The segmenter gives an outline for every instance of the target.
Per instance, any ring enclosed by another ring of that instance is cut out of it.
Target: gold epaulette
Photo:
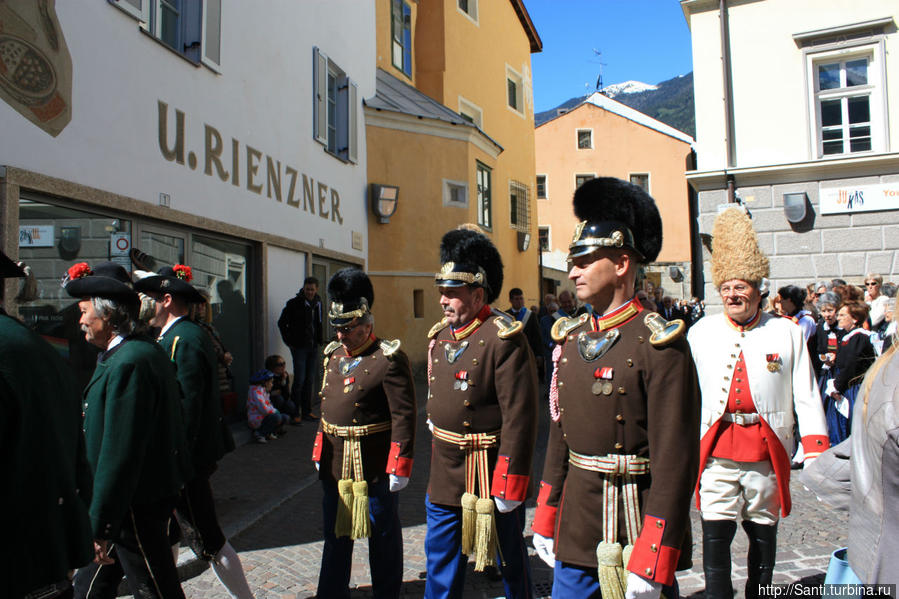
[[[651,345],[661,348],[667,346],[683,336],[686,330],[686,323],[681,319],[677,319],[670,321],[665,320],[660,314],[653,312],[649,312],[644,318],[644,323],[651,332],[650,341]]]
[[[399,339],[392,340],[381,340],[379,346],[382,351],[384,356],[390,358],[395,352],[399,350],[401,343]]]
[[[428,338],[431,339],[435,337],[440,331],[447,327],[449,323],[447,318],[445,317],[442,319],[431,328],[428,334]]]
[[[507,339],[523,331],[523,323],[504,316],[497,316],[492,320],[498,329],[498,337],[502,339]]]
[[[586,312],[579,317],[569,317],[559,318],[553,325],[551,329],[551,335],[554,341],[558,343],[562,342],[568,336],[569,332],[582,325],[588,321],[590,317],[590,313]]]
[[[323,351],[323,356],[330,357],[333,352],[340,348],[342,344],[337,341],[331,341],[325,348]]]

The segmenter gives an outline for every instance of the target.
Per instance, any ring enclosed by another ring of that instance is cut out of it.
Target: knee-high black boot
[[[757,599],[759,595],[759,586],[770,585],[772,581],[773,572],[775,564],[776,550],[777,523],[770,525],[765,525],[743,520],[742,525],[747,534],[749,541],[749,549],[747,562],[748,576],[745,589],[746,599]]]
[[[703,567],[705,579],[705,598],[710,599],[733,599],[733,589],[731,577],[731,556],[730,547],[736,531],[736,522],[732,520],[706,520],[702,519],[703,539]]]

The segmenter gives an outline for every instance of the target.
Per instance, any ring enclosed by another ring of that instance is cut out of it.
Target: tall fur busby
[[[735,207],[726,209],[718,215],[714,223],[712,234],[711,270],[713,283],[716,287],[729,280],[740,279],[759,286],[769,274],[769,261],[759,247],[757,238],[748,215],[743,209]]]
[[[327,289],[331,304],[329,311],[329,320],[333,326],[343,326],[361,315],[368,312],[373,304],[374,298],[373,286],[368,276],[360,269],[356,267],[349,267],[340,270],[333,275],[328,283]]]
[[[613,177],[599,177],[586,182],[575,191],[573,203],[575,216],[580,220],[590,223],[617,222],[628,228],[633,236],[633,250],[640,254],[643,262],[648,263],[656,259],[662,247],[662,221],[654,199],[640,187],[631,183]]]
[[[470,226],[464,225],[458,228],[448,231],[443,237],[440,245],[440,259],[442,264],[454,263],[457,271],[470,272],[476,274],[482,268],[487,279],[484,285],[487,303],[492,303],[498,296],[503,284],[503,263],[497,248],[484,234]]]

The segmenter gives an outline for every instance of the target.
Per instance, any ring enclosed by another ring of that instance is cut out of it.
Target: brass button
[[[722,391],[725,392],[727,392],[727,389],[723,387],[722,386]]]
[[[355,424],[359,423],[358,422],[356,418],[355,418],[351,421]]]
[[[735,379],[737,383],[742,382],[742,379],[738,378]]]
[[[622,395],[626,394],[626,391],[624,387],[618,387],[618,394]]]
[[[741,390],[740,388],[736,388],[736,392],[738,393],[742,391]]]
[[[656,520],[656,524],[657,528],[662,528],[663,526],[663,524],[661,520]]]
[[[558,381],[558,387],[563,387],[564,385],[564,381]]]
[[[647,568],[645,569],[645,573],[647,576],[651,576],[652,574],[652,570],[651,568]]]
[[[617,449],[622,449],[623,447],[622,443],[616,442],[614,446],[616,450]]]
[[[471,405],[469,400],[465,399],[463,403],[464,406],[469,407]]]
[[[618,422],[622,422],[624,420],[623,415],[619,414],[616,415],[616,419]]]
[[[633,367],[633,363],[634,364],[632,359],[628,358],[626,361],[627,366],[629,367]]]
[[[821,440],[817,440],[816,443],[816,444],[820,446],[821,445],[823,445],[823,442]]]
[[[658,551],[658,549],[657,545],[653,543],[653,544],[650,545],[650,551],[654,553]]]
[[[722,378],[726,381],[730,380],[730,377],[729,376],[725,376]]]
[[[479,340],[479,345],[483,346],[484,344],[485,346],[485,341],[483,340]]]
[[[463,426],[467,428],[471,426],[471,423],[468,421],[464,421],[463,424]]]
[[[475,365],[477,365],[479,363],[477,358],[473,358],[472,360],[472,364]]]
[[[562,363],[567,363],[568,361],[567,357],[563,358],[561,360]]]
[[[741,405],[741,401],[740,399],[736,399],[735,402],[737,405]]]
[[[436,377],[435,376],[431,376],[430,379],[432,382],[436,380]]]
[[[364,369],[363,372],[365,374],[369,374],[369,370],[368,369]]]
[[[729,364],[727,366],[728,370],[729,369],[733,368],[733,366]]]
[[[638,336],[637,339],[638,343],[644,343],[644,337],[642,336]]]
[[[354,407],[358,408],[359,406],[360,408],[360,403],[358,402],[354,402]]]
[[[435,364],[439,363],[439,361],[436,357],[433,361]]]

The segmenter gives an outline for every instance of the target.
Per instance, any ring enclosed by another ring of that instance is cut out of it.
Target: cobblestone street
[[[218,499],[219,513],[228,535],[240,554],[251,586],[259,599],[289,599],[314,597],[321,555],[321,489],[309,457],[316,428],[314,423],[306,423],[302,427],[290,429],[289,435],[265,445],[245,444],[224,459],[212,482]],[[793,513],[781,522],[778,538],[778,558],[774,582],[821,582],[832,550],[846,545],[847,514],[831,511],[793,479]],[[423,595],[425,564],[424,550],[425,520],[423,501],[428,477],[430,439],[421,413],[419,427],[415,465],[411,484],[401,494],[400,509],[404,538],[404,596],[419,597]],[[201,599],[226,596],[211,570],[195,562],[186,564],[193,554],[182,548],[182,571],[194,576],[182,583],[187,597]],[[694,568],[677,575],[682,595],[701,597],[704,584],[701,572],[701,532],[697,513],[693,512]],[[353,597],[371,597],[366,543],[356,543],[351,586],[355,587]],[[504,596],[501,582],[473,572],[471,563],[466,580],[466,598],[491,598]],[[733,545],[736,565],[734,572],[735,587],[741,597],[744,584],[747,542],[741,529]],[[539,597],[549,597],[553,573],[532,552],[531,565]],[[546,424],[544,416],[538,446],[545,446]],[[539,451],[534,468],[542,470],[543,451]],[[529,501],[528,522],[533,521],[533,499]]]

